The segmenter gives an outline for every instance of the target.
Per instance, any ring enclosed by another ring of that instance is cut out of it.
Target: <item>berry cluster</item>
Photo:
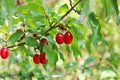
[[[67,31],[65,34],[59,33],[57,33],[55,38],[57,43],[59,44],[63,44],[63,43],[67,44],[71,44],[73,39],[73,36],[71,32]]]
[[[36,64],[42,63],[40,64],[46,64],[48,61],[45,56],[46,56],[46,53],[44,52],[39,53],[41,54],[34,54],[33,58],[33,62]],[[46,38],[42,38],[41,40],[40,38],[40,42],[41,48],[44,44],[48,45],[48,42]],[[36,32],[34,32],[33,35],[34,38],[37,38],[38,36]]]
[[[9,51],[8,48],[1,48],[0,53],[0,55],[2,59],[6,59],[9,55]]]
[[[46,64],[48,61],[45,56],[46,56],[46,53],[44,52],[39,53],[41,54],[34,54],[33,59],[34,63],[37,64],[41,63],[42,64]]]

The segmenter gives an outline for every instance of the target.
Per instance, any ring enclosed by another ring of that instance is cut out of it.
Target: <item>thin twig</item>
[[[76,3],[76,4],[69,9],[58,21],[52,26],[54,26],[61,22],[73,9],[82,1],[80,0]]]
[[[40,38],[44,35],[45,35],[50,31],[55,28],[59,26],[58,23],[60,23],[60,21],[62,21],[74,8],[82,1],[80,0],[66,12],[55,24],[51,25],[51,27],[42,34],[42,36],[40,36],[37,38],[35,39],[39,39]],[[16,45],[9,46],[6,48],[12,48],[18,46],[19,46],[27,44],[24,42],[22,43],[20,43]]]
[[[51,23],[48,15],[46,13],[45,16],[47,19],[49,23],[50,28],[51,27],[52,23]]]
[[[81,10],[79,11],[75,9],[73,9],[74,11],[75,12],[79,14],[81,14]],[[72,4],[72,0],[69,0],[71,8],[73,5]]]

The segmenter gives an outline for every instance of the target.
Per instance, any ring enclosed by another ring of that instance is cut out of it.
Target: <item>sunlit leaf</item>
[[[17,31],[9,37],[8,42],[14,43],[20,39],[20,37],[25,33],[21,31]]]
[[[60,13],[64,13],[65,12],[69,9],[67,4],[63,4],[63,5],[59,7],[58,11],[59,15]]]
[[[40,44],[36,41],[38,40],[34,40],[36,39],[32,37],[26,37],[25,39],[26,45],[31,46],[39,46]]]
[[[103,71],[100,77],[102,79],[109,78],[113,78],[117,76],[115,72],[111,70],[106,70],[104,71]]]

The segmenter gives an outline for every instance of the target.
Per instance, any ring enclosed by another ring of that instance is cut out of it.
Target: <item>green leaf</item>
[[[8,40],[9,41],[7,42],[14,43],[20,39],[20,37],[25,33],[23,32],[17,31],[13,34],[12,34]]]
[[[100,23],[93,12],[91,13],[90,13],[88,17],[89,23],[91,27],[93,34],[93,39],[92,39],[94,46],[97,46],[97,44],[101,39],[102,38],[101,31],[101,27]]]
[[[8,27],[12,28],[10,27],[12,27],[13,18],[12,18],[15,13],[16,9],[16,0],[1,0],[4,2],[1,4],[2,8],[1,14],[2,12],[1,16],[3,17],[7,17],[8,21]],[[0,19],[0,22],[2,22],[2,19]],[[5,24],[4,22],[3,24]]]
[[[113,78],[117,76],[115,72],[111,70],[106,70],[104,71],[103,71],[100,77],[100,79],[111,78]]]
[[[120,23],[120,15],[119,15],[116,20],[116,24],[119,25]]]
[[[62,59],[62,61],[65,61],[64,55],[60,52],[59,53],[60,59]]]
[[[85,60],[84,65],[85,66],[89,64],[93,61],[94,61],[94,57],[89,57]]]
[[[104,7],[105,13],[106,14],[105,17],[105,21],[110,21],[108,20],[112,17],[110,16],[115,12],[114,9],[115,7],[116,8],[117,7],[116,4],[116,0],[101,0]],[[113,5],[114,3],[114,6],[114,8],[113,8],[113,6],[110,5]],[[117,9],[116,10],[117,12]],[[118,12],[117,13],[118,15]]]
[[[72,62],[65,65],[66,70],[67,69],[77,65],[79,64],[76,62]]]
[[[83,14],[87,15],[92,12],[94,7],[95,7],[95,0],[82,0],[81,3],[80,7],[83,8],[80,10],[84,13]]]
[[[42,4],[38,3],[32,3],[34,2],[28,4],[29,6],[27,7],[31,7],[29,8],[33,11],[39,12],[43,14],[45,14],[45,11],[43,7],[42,8]]]
[[[17,12],[20,13],[29,14],[31,10],[32,11],[37,12],[43,14],[45,14],[45,11],[43,7],[42,8],[42,4],[33,2],[29,2],[31,3],[28,3],[28,5],[23,5],[17,8]]]
[[[91,44],[92,36],[88,36],[88,40],[86,42],[86,47],[89,53],[91,54]]]
[[[111,0],[111,4],[112,3],[117,15],[119,14],[118,3],[117,5],[117,0]]]
[[[16,1],[17,0],[5,0],[4,3],[5,1],[5,6],[7,10],[8,14],[8,15],[13,15],[14,11],[15,11]],[[11,17],[12,17],[13,16],[11,16]]]
[[[69,10],[67,9],[69,9],[67,4],[64,4],[60,6],[58,10],[58,12],[59,14],[64,13],[67,11]]]
[[[74,57],[77,59],[77,58],[79,55],[82,56],[81,51],[80,50],[82,46],[82,44],[81,45],[82,42],[80,36],[78,34],[81,34],[79,33],[79,29],[80,29],[79,25],[76,25],[76,23],[73,24],[73,22],[71,24],[72,27],[71,27],[72,29],[71,29],[71,32],[73,34],[73,40],[71,45],[71,49],[73,52]],[[76,33],[78,33],[76,34]],[[74,20],[75,21],[75,20]],[[79,38],[80,38],[80,39]]]
[[[48,65],[49,63],[51,67],[55,67],[56,65],[57,60],[58,62],[58,56],[56,51],[52,49],[52,45],[48,44],[49,45],[45,45],[43,48],[43,51],[47,53],[46,54],[48,61]]]
[[[25,39],[26,45],[31,46],[29,47],[35,46],[39,46],[40,45],[35,38],[31,37],[26,37]]]

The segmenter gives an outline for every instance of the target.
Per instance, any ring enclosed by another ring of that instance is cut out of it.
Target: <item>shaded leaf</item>
[[[101,27],[100,23],[96,17],[93,11],[92,13],[90,13],[88,17],[89,23],[91,27],[93,34],[93,39],[92,39],[94,46],[96,46],[98,42],[99,42],[102,37],[101,32]]]
[[[111,0],[111,4],[112,3],[117,15],[119,14],[119,11],[117,1],[119,0]]]
[[[114,0],[113,0],[113,4],[111,1],[112,0],[101,0],[105,10],[105,15],[106,13],[105,17],[105,21],[109,21],[109,19],[110,19],[112,14],[113,14],[114,11],[113,6],[110,5],[115,4],[117,3],[115,2],[114,4]],[[115,1],[116,1],[117,0],[115,0]]]
[[[60,52],[59,53],[60,59],[62,59],[62,61],[65,61],[64,55]]]
[[[85,66],[89,64],[93,61],[94,61],[94,57],[89,57],[85,60],[84,65]]]
[[[120,23],[120,15],[119,15],[116,20],[116,24],[119,25]]]
[[[52,47],[49,43],[47,46],[46,44],[43,48],[43,51],[46,52],[47,60],[48,58],[48,64],[51,64],[49,65],[55,67],[56,65],[57,60],[58,62],[58,56],[56,51],[51,49],[53,48]]]

